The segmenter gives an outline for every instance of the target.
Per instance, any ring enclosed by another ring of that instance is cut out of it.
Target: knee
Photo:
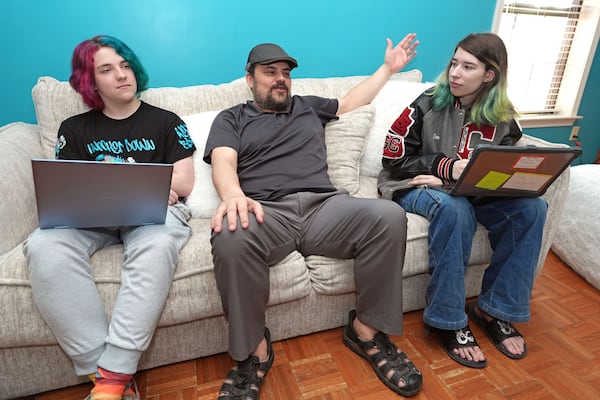
[[[41,279],[49,279],[55,276],[60,276],[58,268],[67,261],[66,252],[61,241],[55,240],[57,235],[49,235],[46,231],[38,229],[29,236],[23,246],[23,252],[27,260],[28,267],[32,278],[38,277]]]
[[[254,233],[255,227],[258,223],[251,218],[248,228],[244,229],[240,227],[239,222],[237,228],[233,231],[228,230],[226,225],[220,233],[213,232],[211,236],[211,242],[214,261],[232,258],[237,259],[249,256],[251,252],[254,252],[258,246],[252,244],[254,243],[258,243],[258,239],[252,237],[255,237]]]
[[[451,224],[458,228],[464,228],[461,230],[473,230],[477,227],[477,222],[473,206],[471,204],[465,197],[457,197],[448,195],[442,198],[442,201],[439,202],[434,216],[439,218],[436,219],[443,219],[445,224]]]
[[[541,197],[537,197],[535,198],[529,198],[523,199],[523,204],[521,208],[523,214],[525,218],[532,223],[545,223],[547,212],[548,206],[546,200]]]
[[[407,220],[406,211],[395,202],[387,200],[377,200],[376,202],[377,206],[367,208],[367,219],[385,227],[395,238],[394,233],[399,234],[405,234],[407,227]]]

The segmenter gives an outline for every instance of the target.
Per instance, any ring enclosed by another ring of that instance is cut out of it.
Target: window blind
[[[584,0],[547,0],[543,1],[504,1],[498,32],[506,44],[509,56],[508,80],[509,84],[509,96],[522,115],[551,115],[564,113],[563,104],[560,100],[561,93],[569,83],[566,79],[571,66],[577,57],[573,51],[578,25],[581,19]]]

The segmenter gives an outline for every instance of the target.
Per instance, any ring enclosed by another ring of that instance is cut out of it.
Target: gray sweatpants
[[[180,251],[190,237],[191,230],[187,223],[190,216],[189,209],[183,204],[169,206],[165,224],[113,229],[36,229],[24,243],[24,253],[28,262],[33,295],[40,312],[57,339],[58,343],[71,359],[77,375],[85,375],[95,372],[98,366],[116,373],[134,374],[143,351],[147,349],[165,303],[170,287]],[[99,249],[123,242],[124,250],[120,289],[111,313],[108,319],[91,271],[89,257]]]
[[[212,235],[213,256],[217,283],[225,313],[229,323],[229,352],[233,359],[240,361],[246,359],[257,346],[264,336],[265,318],[265,308],[269,295],[269,268],[295,250],[306,256],[317,255],[343,259],[354,258],[354,275],[357,294],[357,312],[361,321],[374,328],[389,334],[398,335],[402,334],[402,273],[406,243],[406,216],[402,208],[388,200],[353,198],[344,192],[324,193],[303,192],[286,196],[278,202],[261,201],[265,213],[264,224],[259,224],[251,213],[249,228],[228,232],[226,222],[221,233]]]

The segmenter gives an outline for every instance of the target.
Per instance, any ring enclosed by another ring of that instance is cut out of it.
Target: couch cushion
[[[31,158],[38,158],[43,157],[38,126],[21,122],[16,122],[0,127],[0,148],[2,160],[2,167],[0,167],[0,181],[2,185],[0,189],[1,200],[0,213],[0,220],[3,226],[0,232],[0,255],[9,251],[23,241],[38,224],[38,220],[32,175]]]
[[[366,105],[343,115],[338,120],[330,122],[326,126],[325,133],[327,149],[327,156],[329,168],[328,172],[333,184],[338,188],[347,189],[353,195],[359,190],[359,164],[365,145],[366,138],[371,128],[375,113],[373,105]],[[209,218],[219,203],[219,198],[212,183],[211,172],[211,166],[205,163],[202,158],[208,135],[212,122],[220,111],[209,111],[182,117],[186,123],[190,134],[197,148],[194,154],[195,181],[194,188],[187,201],[194,217],[199,218]]]
[[[366,140],[372,126],[375,114],[375,108],[371,105],[366,105],[344,114],[340,115],[339,119],[331,122],[326,125],[325,134],[327,150],[328,173],[333,184],[339,189],[346,189],[352,195],[356,194],[359,188],[360,160],[363,154],[365,148]]]
[[[365,176],[377,177],[382,167],[382,156],[385,138],[388,131],[392,124],[404,109],[423,92],[434,84],[430,82],[418,82],[398,80],[397,79],[388,81],[371,103],[376,106],[377,114],[367,142],[364,154],[361,160],[361,174]]]
[[[347,273],[348,269],[352,269],[354,265],[354,259],[342,260],[319,256],[307,256],[306,262],[313,288],[318,293],[325,295],[337,295],[355,292],[354,275]],[[429,224],[426,218],[416,214],[407,213],[407,244],[404,265],[398,265],[398,268],[403,268],[403,275],[405,279],[429,273],[428,244],[428,232]],[[469,266],[482,265],[487,265],[493,254],[487,236],[487,232],[483,226],[479,225],[473,240],[473,246],[469,260]],[[369,180],[376,180],[373,178],[365,178]]]
[[[62,121],[67,118],[73,115],[79,114],[89,109],[83,102],[80,97],[70,86],[68,82],[62,82],[50,77],[40,77],[37,82],[32,91],[32,96],[38,124],[40,128],[40,134],[45,156],[48,158],[54,158],[58,130]]]
[[[193,234],[181,253],[166,305],[159,322],[159,326],[169,326],[221,315],[223,311],[214,276],[210,243],[210,221],[203,219],[193,219],[189,222],[193,230]],[[11,251],[0,256],[1,273],[0,278],[0,304],[12,306],[2,308],[0,315],[2,323],[0,339],[0,347],[55,344],[56,340],[40,315],[33,299],[26,262],[20,245]],[[290,302],[308,296],[312,291],[308,272],[305,266],[304,259],[298,252],[293,252],[278,264],[271,268],[270,280],[271,290],[268,304],[273,305]],[[91,258],[92,270],[108,316],[111,312],[120,288],[120,278],[123,256],[122,245],[114,245],[97,251]]]
[[[192,115],[182,117],[188,127],[188,131],[197,149],[193,154],[194,168],[194,187],[186,202],[190,209],[194,218],[209,218],[220,202],[219,197],[213,185],[211,173],[211,166],[203,161],[203,156],[207,138],[211,126],[214,119],[221,110],[197,113]]]

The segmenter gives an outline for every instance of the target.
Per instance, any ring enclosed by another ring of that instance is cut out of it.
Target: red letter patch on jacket
[[[383,155],[384,158],[393,159],[401,158],[405,155],[404,138],[408,133],[410,128],[415,122],[412,116],[413,108],[407,106],[396,120],[395,120],[387,134],[385,140]]]

